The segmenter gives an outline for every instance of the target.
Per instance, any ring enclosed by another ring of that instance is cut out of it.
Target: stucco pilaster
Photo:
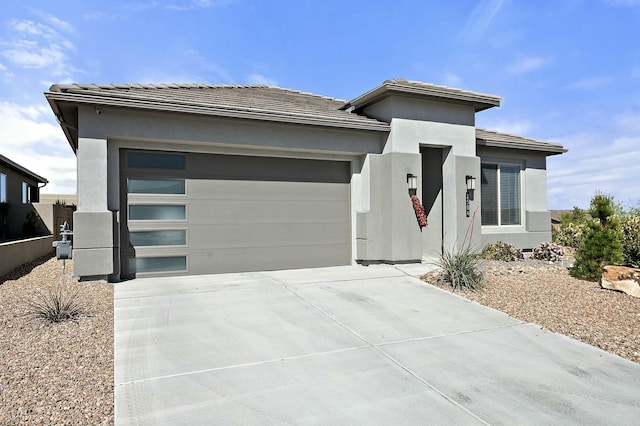
[[[78,209],[74,214],[74,253],[74,275],[81,277],[105,277],[114,273],[114,261],[116,249],[114,241],[114,213],[109,211],[107,199],[109,186],[108,179],[107,139],[79,138],[77,151],[78,195]]]
[[[78,211],[107,211],[108,170],[107,161],[107,139],[78,138],[78,148],[76,153],[77,159],[78,191]]]

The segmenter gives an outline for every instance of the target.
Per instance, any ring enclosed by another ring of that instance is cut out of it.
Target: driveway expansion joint
[[[308,305],[315,309],[327,318],[360,340],[383,356],[427,387],[461,410],[481,423],[485,425],[490,425],[486,421],[481,418],[459,403],[451,397],[421,376],[410,368],[399,361],[386,352],[378,345],[370,342],[365,338],[328,313],[318,306],[304,298],[304,297],[294,290],[285,282],[269,277],[270,280],[280,283],[285,288]],[[339,282],[336,279],[332,282]]]

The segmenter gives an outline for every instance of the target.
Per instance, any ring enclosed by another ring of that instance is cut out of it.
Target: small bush
[[[37,291],[33,299],[28,301],[29,312],[35,317],[42,318],[53,323],[57,323],[76,318],[85,312],[82,306],[82,302],[78,291],[67,292],[58,285],[45,292]]]
[[[597,192],[591,201],[589,213],[593,219],[587,223],[587,230],[575,255],[576,262],[570,273],[575,277],[594,281],[598,279],[602,272],[602,267],[607,264],[620,264],[624,261],[621,241],[622,235],[619,222],[615,215],[615,207],[612,197]]]
[[[582,241],[584,235],[588,227],[586,222],[582,223],[570,223],[561,225],[558,229],[552,227],[552,241],[557,244],[563,246],[578,249]]]
[[[438,261],[436,263],[442,270],[439,275],[439,279],[452,286],[454,290],[460,288],[462,289],[475,290],[481,287],[483,280],[482,274],[478,270],[480,258],[479,254],[469,246],[465,248],[450,251],[444,250]]]
[[[485,245],[481,253],[482,258],[492,260],[506,261],[508,262],[523,259],[523,254],[521,250],[505,242],[499,241],[498,242]]]
[[[547,243],[541,243],[540,245],[533,249],[532,256],[535,259],[544,260],[553,262],[557,262],[561,261],[565,253],[563,248],[559,245],[554,243]]]
[[[622,235],[621,240],[624,262],[635,267],[640,267],[640,212],[634,212],[633,209],[630,213],[622,217],[621,222],[621,231]]]

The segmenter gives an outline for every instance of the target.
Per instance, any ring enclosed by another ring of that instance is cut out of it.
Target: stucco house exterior
[[[414,81],[392,79],[350,101],[276,87],[249,85],[53,85],[45,95],[78,159],[78,209],[74,214],[74,267],[77,277],[108,277],[111,281],[136,276],[213,273],[385,262],[414,262],[438,257],[442,249],[469,242],[476,245],[501,240],[526,249],[550,240],[550,215],[546,205],[546,157],[566,152],[561,145],[480,129],[475,126],[475,114],[500,105],[501,97]],[[419,227],[409,194],[413,193],[421,199],[429,221],[427,227]]]
[[[47,179],[38,175],[17,163],[0,154],[0,241],[7,239],[13,239],[22,237],[24,221],[28,213],[34,210],[31,204],[39,202],[39,196],[40,188],[48,183]]]

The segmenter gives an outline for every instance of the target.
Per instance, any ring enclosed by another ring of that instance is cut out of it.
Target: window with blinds
[[[521,191],[520,166],[514,165],[486,164],[481,164],[481,215],[482,225],[491,226],[521,225]]]

